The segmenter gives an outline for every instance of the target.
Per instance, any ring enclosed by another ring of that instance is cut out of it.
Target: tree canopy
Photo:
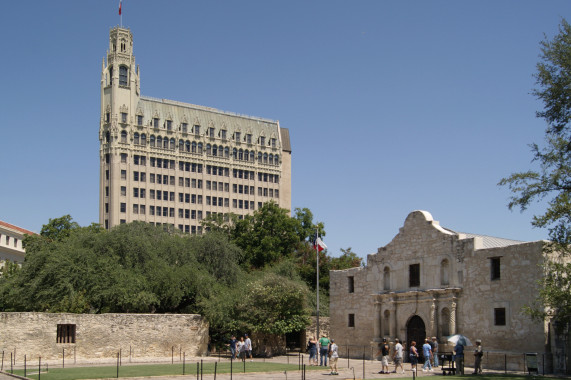
[[[537,111],[536,116],[545,120],[547,126],[545,132],[545,140],[543,145],[531,144],[534,162],[539,165],[539,169],[515,173],[501,180],[499,184],[508,187],[512,193],[508,207],[524,210],[532,203],[539,201],[547,201],[545,210],[543,214],[533,216],[532,226],[548,229],[551,243],[545,245],[545,251],[550,260],[546,261],[543,268],[545,275],[542,281],[539,297],[534,304],[528,306],[526,310],[532,317],[540,319],[547,317],[553,318],[558,322],[555,326],[563,326],[571,323],[571,267],[569,260],[571,237],[571,125],[571,27],[564,18],[559,27],[559,33],[551,39],[545,37],[540,46],[541,53],[535,76],[537,87],[532,92],[543,104],[543,110]]]
[[[310,241],[316,230],[325,233],[322,223],[314,223],[310,209],[296,209],[294,218],[286,211],[271,201],[241,221],[236,215],[228,215],[226,219],[219,215],[204,221],[206,234],[189,235],[139,222],[125,224],[106,230],[95,224],[81,228],[69,215],[49,220],[39,235],[27,236],[24,240],[26,251],[25,261],[21,267],[7,263],[0,277],[0,307],[6,311],[30,311],[88,313],[122,312],[137,313],[200,313],[210,322],[212,339],[219,341],[227,334],[240,332],[258,332],[281,334],[301,330],[309,323],[308,318],[314,305],[315,253]],[[320,270],[327,283],[324,296],[327,300],[328,278],[331,260],[324,252],[320,252]]]

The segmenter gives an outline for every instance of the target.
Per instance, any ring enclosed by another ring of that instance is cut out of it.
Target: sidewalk
[[[317,369],[306,365],[305,380],[327,379],[353,379],[357,380],[364,379],[401,378],[412,378],[413,374],[408,363],[404,363],[405,373],[378,374],[381,367],[380,361],[340,358],[338,362],[338,369],[339,375],[330,375],[330,367],[318,367],[321,369]],[[269,372],[241,373],[237,371],[232,374],[217,374],[215,380],[302,380],[302,370],[282,372]],[[196,372],[192,374],[171,376],[131,377],[119,378],[126,380],[192,380],[197,379]],[[266,362],[298,364],[298,356],[281,356],[268,359],[254,359],[254,361],[262,361]],[[422,372],[422,366],[417,366],[417,377],[424,377],[443,373],[436,367],[433,372]],[[194,358],[195,361],[212,362],[218,361],[223,362],[229,360],[213,357],[203,357],[199,358]],[[18,377],[12,377],[8,372],[0,373],[0,380],[13,380]],[[203,374],[200,380],[214,380],[214,374]],[[188,358],[188,363],[192,362],[192,358]],[[394,369],[393,364],[388,368]],[[363,374],[363,365],[364,363],[365,369]]]

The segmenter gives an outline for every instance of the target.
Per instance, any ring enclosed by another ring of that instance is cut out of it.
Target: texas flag
[[[327,248],[327,247],[323,241],[318,237],[317,238],[314,244],[314,248],[318,250],[318,252],[320,252]]]

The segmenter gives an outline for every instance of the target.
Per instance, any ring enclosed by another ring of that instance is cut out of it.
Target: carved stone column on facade
[[[450,306],[450,312],[449,329],[450,335],[455,335],[456,333],[456,308],[457,304],[456,302],[457,298],[453,296]]]
[[[374,333],[373,340],[376,342],[381,342],[381,333],[382,335],[381,324],[382,319],[381,312],[381,303],[379,300],[375,300],[374,303],[373,329],[373,335]]]
[[[391,329],[390,331],[392,340],[394,341],[394,338],[397,338],[398,330],[397,308],[397,297],[393,297],[391,301],[392,301],[392,313],[393,319]]]
[[[436,328],[437,324],[436,317],[436,313],[437,307],[435,298],[433,298],[430,311],[430,315],[429,332],[428,336],[435,336],[436,334]]]

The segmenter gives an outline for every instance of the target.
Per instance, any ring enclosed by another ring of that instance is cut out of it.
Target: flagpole
[[[318,233],[318,228],[316,228],[316,237],[315,241],[316,257],[316,312],[317,335],[316,339],[318,340],[320,339],[319,330],[320,326],[319,325],[319,254]]]

